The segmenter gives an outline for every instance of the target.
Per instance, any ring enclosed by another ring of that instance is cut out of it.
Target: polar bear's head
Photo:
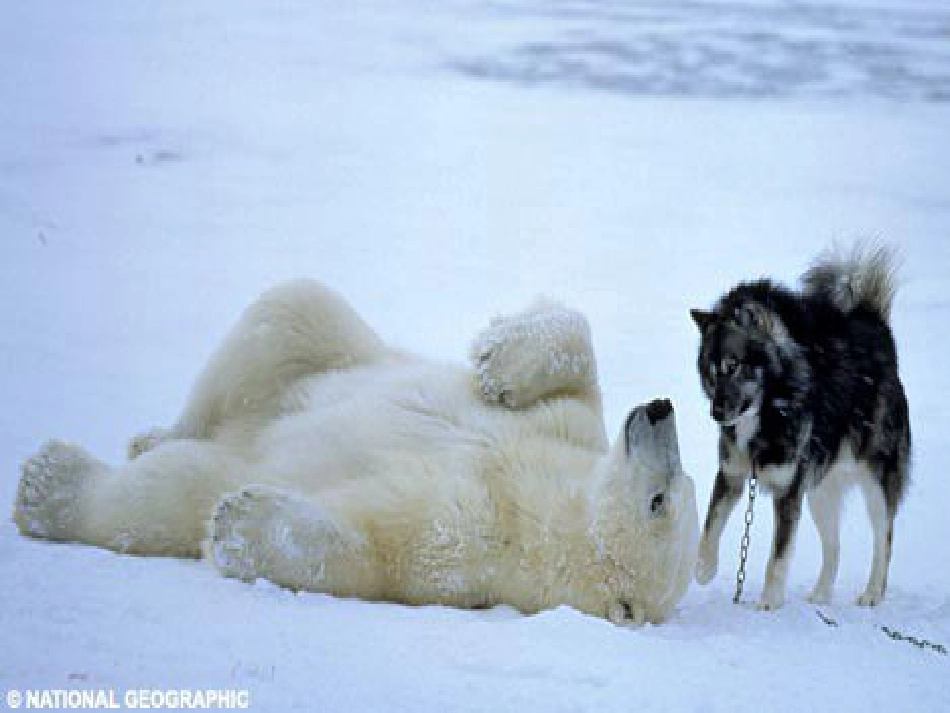
[[[688,589],[695,563],[698,534],[698,518],[693,481],[682,471],[672,404],[664,398],[636,408],[629,415],[619,437],[605,460],[594,516],[601,562],[607,565],[609,596],[618,598],[608,615],[613,619],[621,618],[658,623],[666,619]]]

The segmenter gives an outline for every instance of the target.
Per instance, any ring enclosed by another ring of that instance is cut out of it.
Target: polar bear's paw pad
[[[219,571],[226,576],[250,582],[260,576],[267,576],[268,564],[273,565],[275,560],[291,556],[294,545],[287,511],[288,497],[267,488],[250,486],[237,493],[226,496],[219,502],[211,524],[210,557]]]
[[[14,520],[22,534],[34,537],[50,539],[66,539],[73,533],[78,516],[78,502],[85,484],[101,465],[81,447],[52,439],[35,455],[23,463],[14,509]]]

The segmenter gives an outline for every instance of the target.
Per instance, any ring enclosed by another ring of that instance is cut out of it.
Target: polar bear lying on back
[[[24,464],[13,516],[21,532],[35,537],[87,543],[134,554],[197,557],[203,552],[224,575],[249,580],[262,577],[291,588],[378,600],[471,607],[505,603],[527,613],[563,604],[620,623],[665,620],[685,592],[693,570],[698,522],[692,481],[681,472],[671,403],[659,400],[633,410],[612,449],[606,441],[588,324],[581,314],[550,303],[493,322],[472,346],[473,370],[431,362],[385,346],[341,298],[315,282],[299,281],[271,290],[251,306],[200,376],[184,413],[172,430],[133,439],[129,463],[113,469],[78,447],[53,440]]]

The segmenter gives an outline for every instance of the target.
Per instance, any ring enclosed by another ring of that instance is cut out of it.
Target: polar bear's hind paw
[[[208,555],[216,568],[225,576],[253,582],[257,577],[270,577],[273,566],[279,561],[294,558],[296,546],[293,537],[291,520],[288,516],[289,497],[278,491],[262,486],[247,486],[238,493],[225,496],[217,506],[211,525]]]
[[[45,444],[37,454],[25,461],[21,468],[21,475],[14,508],[14,520],[22,534],[45,539],[70,539],[74,534],[79,515],[79,503],[85,483],[103,466],[81,447],[56,440],[51,440]]]

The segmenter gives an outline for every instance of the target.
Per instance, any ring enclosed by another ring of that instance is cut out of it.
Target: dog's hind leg
[[[843,488],[835,473],[828,473],[820,484],[807,493],[807,498],[810,512],[819,534],[822,547],[822,565],[818,579],[808,598],[813,604],[826,604],[830,603],[834,586],[838,571],[840,547],[840,522]]]
[[[889,565],[891,557],[895,511],[888,506],[884,488],[877,479],[870,477],[861,479],[860,483],[873,533],[873,556],[870,577],[865,589],[856,602],[862,606],[875,606],[883,600],[886,588]]]

